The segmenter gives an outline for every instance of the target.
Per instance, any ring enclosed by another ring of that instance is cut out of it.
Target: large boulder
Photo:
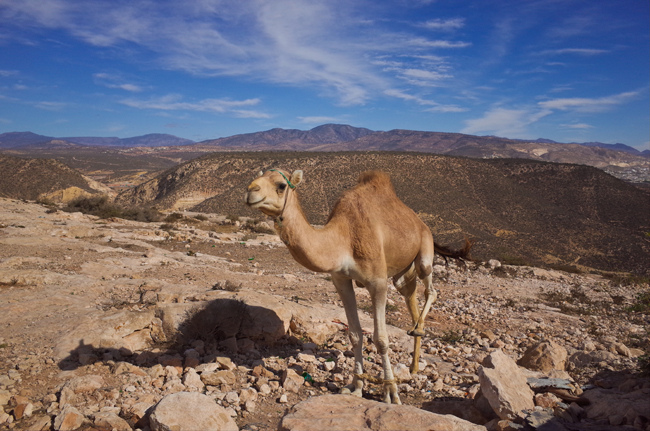
[[[441,415],[425,411],[412,406],[387,404],[347,395],[324,395],[306,400],[294,406],[281,422],[280,430],[285,431],[312,430],[345,431],[351,430],[360,431],[411,430],[461,431],[483,431],[487,428],[461,419],[451,415]]]
[[[150,426],[152,431],[194,431],[198,430],[213,431],[238,431],[239,428],[223,407],[219,406],[211,397],[195,392],[180,392],[166,396],[155,405],[150,415]]]
[[[567,358],[567,350],[563,347],[551,341],[543,341],[528,348],[522,357],[518,362],[519,365],[530,370],[541,371],[548,372],[546,371],[557,370],[564,371]]]
[[[496,350],[485,358],[478,372],[481,389],[483,394],[496,414],[502,419],[512,420],[516,418],[522,410],[534,409],[534,392],[529,388],[526,378],[513,359],[508,356],[500,350]]]

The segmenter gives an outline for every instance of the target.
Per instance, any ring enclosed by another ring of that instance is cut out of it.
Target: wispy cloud
[[[37,108],[50,111],[60,111],[64,109],[67,105],[68,104],[60,102],[42,101],[38,101],[31,104]]]
[[[543,117],[548,115],[552,112],[547,110],[537,111],[532,111],[528,109],[509,109],[500,107],[496,107],[488,111],[480,118],[467,120],[465,128],[461,129],[461,133],[474,134],[486,133],[501,136],[517,138],[528,138],[528,126],[536,122]]]
[[[599,98],[561,98],[544,101],[538,103],[539,106],[545,109],[564,110],[573,110],[581,112],[601,112],[612,108],[612,107],[626,103],[640,96],[640,91],[632,91]]]
[[[561,127],[568,129],[572,129],[583,130],[590,129],[594,128],[594,126],[584,123],[577,123],[573,124],[562,124]]]
[[[564,55],[566,54],[571,55],[592,56],[609,53],[611,51],[603,49],[587,48],[563,48],[561,49],[557,49],[545,50],[540,53],[546,55]]]
[[[95,83],[102,86],[113,89],[119,89],[124,90],[130,92],[139,92],[143,91],[143,87],[131,83],[125,82],[123,78],[117,75],[106,73],[97,73],[93,75]]]
[[[127,106],[139,109],[148,109],[166,111],[186,111],[209,112],[224,114],[231,114],[237,117],[244,118],[272,118],[269,114],[259,111],[252,110],[243,108],[258,105],[261,99],[232,100],[230,99],[206,99],[188,102],[183,100],[182,96],[177,94],[171,94],[164,96],[145,100],[139,99],[124,99],[120,102]]]
[[[337,123],[341,121],[341,120],[335,117],[325,116],[309,116],[305,117],[298,117],[298,118],[302,123],[309,124]]]
[[[8,77],[18,75],[18,71],[14,70],[0,70],[0,77]]]
[[[466,112],[468,109],[452,105],[445,105],[434,101],[410,94],[404,91],[396,89],[391,89],[384,91],[385,95],[406,101],[413,102],[419,105],[426,106],[425,112],[450,113]]]
[[[21,0],[4,6],[4,16],[24,28],[44,27],[63,30],[88,44],[99,47],[141,49],[162,67],[207,76],[237,76],[257,82],[267,82],[320,89],[320,94],[334,98],[342,105],[364,104],[375,94],[393,86],[395,79],[403,79],[417,72],[389,70],[375,67],[372,60],[385,55],[397,57],[405,53],[434,57],[432,50],[451,50],[472,46],[468,41],[431,39],[414,34],[398,33],[381,24],[381,20],[366,19],[363,33],[359,31],[358,9],[362,6],[342,0],[323,2],[299,2],[295,0],[251,1],[234,3],[217,1],[175,2],[170,0],[150,1],[119,1],[117,5],[113,2],[98,0],[75,2],[60,0]],[[99,74],[98,84],[131,92],[143,90],[139,85]],[[433,30],[459,29],[465,25],[463,18],[427,21],[426,27]],[[407,81],[413,85],[420,85],[439,77],[440,72],[429,71],[429,75]]]
[[[454,18],[450,19],[437,19],[429,20],[425,22],[420,24],[421,27],[432,30],[441,31],[447,31],[454,30],[462,28],[465,24],[465,20],[462,18]]]

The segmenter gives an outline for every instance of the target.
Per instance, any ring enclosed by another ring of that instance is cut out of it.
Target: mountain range
[[[149,134],[128,138],[106,137],[51,137],[28,132],[12,132],[0,134],[0,148],[9,149],[19,149],[26,146],[46,146],[54,141],[87,146],[134,147],[184,146],[189,145],[216,147],[221,150],[254,151],[288,150],[299,151],[354,151],[365,150],[418,151],[459,155],[476,153],[478,145],[489,149],[511,145],[577,145],[593,148],[600,148],[650,157],[650,150],[639,151],[632,147],[621,143],[609,144],[597,142],[575,143],[561,143],[547,139],[527,140],[511,139],[493,136],[478,136],[455,133],[418,131],[397,129],[389,131],[373,131],[369,129],[337,124],[325,124],[309,130],[288,129],[276,128],[265,131],[243,134],[197,142],[167,134]]]
[[[530,141],[510,139],[493,136],[478,136],[455,133],[403,130],[377,131],[340,124],[325,124],[309,130],[285,129],[277,128],[260,132],[242,134],[197,142],[164,134],[151,134],[129,138],[78,137],[54,138],[27,132],[16,132],[0,134],[0,150],[10,155],[25,157],[47,157],[56,159],[87,172],[93,171],[116,172],[125,162],[117,162],[118,159],[146,158],[159,160],[156,166],[186,161],[207,153],[239,151],[296,151],[319,152],[374,151],[417,152],[485,159],[501,159],[505,158],[526,159],[558,163],[571,163],[593,166],[626,181],[641,184],[650,184],[650,150],[640,151],[623,144],[605,144],[597,142],[579,143],[560,143],[546,139]],[[110,152],[112,163],[104,162]],[[126,165],[133,165],[127,159]]]
[[[167,134],[150,134],[128,138],[106,137],[51,137],[37,134],[30,132],[10,132],[0,134],[0,149],[24,149],[25,147],[36,148],[50,148],[54,146],[93,146],[122,147],[126,148],[135,147],[181,146],[195,143],[193,141]]]

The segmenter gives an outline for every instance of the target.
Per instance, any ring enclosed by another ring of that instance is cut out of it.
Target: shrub
[[[91,214],[103,219],[115,217],[138,221],[151,222],[160,220],[161,214],[153,208],[149,207],[131,207],[125,208],[118,205],[111,201],[108,196],[104,195],[78,198],[70,202],[62,209],[67,212],[81,212],[85,214]]]
[[[182,214],[178,213],[175,212],[166,216],[163,221],[167,223],[173,223],[181,220],[185,217]]]

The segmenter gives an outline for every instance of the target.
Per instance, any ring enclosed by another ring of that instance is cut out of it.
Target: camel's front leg
[[[372,301],[373,306],[374,328],[374,333],[373,340],[382,359],[382,364],[384,376],[383,385],[384,383],[384,402],[389,403],[401,404],[388,353],[389,347],[389,341],[386,326],[385,313],[387,293],[387,281],[385,278],[369,284],[368,287]]]
[[[352,385],[343,388],[341,393],[351,394],[360,397],[362,396],[364,382],[362,378],[363,370],[363,357],[362,353],[363,343],[363,338],[362,330],[357,311],[357,307],[352,280],[333,275],[333,281],[339,295],[343,303],[348,323],[349,336],[353,349],[355,360],[353,375],[354,375]]]

